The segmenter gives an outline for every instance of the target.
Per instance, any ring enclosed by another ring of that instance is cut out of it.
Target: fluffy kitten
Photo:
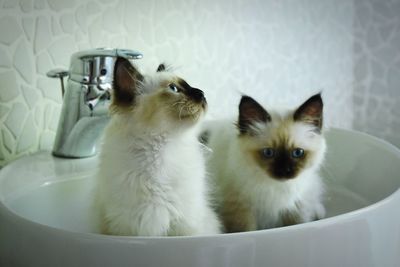
[[[121,235],[156,236],[214,234],[219,232],[220,223],[208,204],[205,174],[205,163],[202,155],[201,146],[197,140],[197,126],[206,109],[206,101],[202,91],[192,87],[182,79],[177,77],[166,71],[164,65],[160,65],[157,72],[150,76],[143,76],[127,59],[117,58],[114,70],[114,90],[111,108],[111,120],[105,131],[101,153],[97,182],[96,202],[101,214],[102,232],[106,234]]]
[[[213,153],[209,161],[209,170],[214,177],[219,214],[228,232],[248,231],[290,225],[318,219],[323,217],[325,212],[322,202],[323,186],[318,170],[323,160],[326,147],[325,140],[322,135],[323,103],[321,97],[318,93],[309,99],[297,109],[291,112],[281,113],[267,111],[251,97],[243,96],[239,106],[239,118],[235,126],[232,122],[220,122],[209,125],[205,136]]]

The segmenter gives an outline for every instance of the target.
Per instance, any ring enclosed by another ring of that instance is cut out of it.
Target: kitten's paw
[[[221,222],[216,214],[210,209],[208,209],[203,220],[203,234],[209,235],[214,234],[220,234],[220,233],[224,232],[224,228]]]
[[[313,203],[315,204],[311,206],[307,208],[308,207],[303,207],[303,209],[301,211],[302,217],[304,218],[304,222],[308,222],[318,220],[324,218],[326,213],[324,206],[320,203]]]
[[[326,214],[326,212],[325,207],[321,204],[320,204],[316,206],[315,211],[314,217],[313,220],[319,220],[324,218]]]

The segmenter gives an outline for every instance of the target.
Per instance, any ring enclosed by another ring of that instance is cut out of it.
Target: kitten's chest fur
[[[137,177],[137,179],[144,179],[149,180],[155,182],[164,180],[160,176],[166,160],[162,159],[166,149],[168,141],[166,135],[148,135],[146,136],[134,137],[135,141],[130,144],[127,148],[126,155],[127,160],[132,162],[132,169],[134,169]]]
[[[111,183],[119,183],[126,186],[126,191],[134,191],[138,194],[142,193],[151,189],[153,194],[160,193],[160,190],[165,192],[170,191],[171,186],[176,186],[180,175],[184,175],[185,171],[180,163],[180,156],[194,157],[188,153],[182,156],[183,144],[178,143],[174,138],[170,138],[167,134],[158,134],[147,133],[143,134],[128,134],[120,136],[110,136],[111,142],[107,142],[107,146],[103,148],[104,152],[103,154],[106,159],[102,162],[108,162],[111,172],[115,173],[114,179],[110,179]],[[180,173],[173,170],[179,166],[182,172]],[[159,190],[154,190],[155,185]],[[111,177],[114,174],[110,173]]]
[[[104,138],[108,138],[103,146],[102,161],[102,168],[103,172],[104,188],[109,194],[116,195],[113,199],[115,205],[131,206],[132,207],[146,201],[159,201],[162,199],[172,202],[171,187],[171,178],[168,172],[165,168],[164,154],[166,153],[168,141],[166,135],[156,135],[148,134],[140,135],[120,134],[110,133]]]
[[[102,164],[107,166],[101,166],[103,183],[107,195],[115,195],[114,201],[126,206],[132,206],[148,201],[156,203],[163,200],[177,207],[186,207],[185,201],[191,204],[200,200],[192,196],[203,193],[204,188],[204,161],[195,135],[189,132],[178,136],[171,136],[167,133],[163,134],[155,133],[141,133],[137,130],[126,132],[120,130],[120,125],[110,125],[106,132],[102,154]]]
[[[178,139],[162,134],[154,134],[148,133],[144,135],[138,134],[130,135],[119,131],[111,125],[106,134],[102,154],[102,162],[99,186],[99,200],[102,205],[107,216],[114,216],[113,222],[119,224],[112,232],[122,234],[164,235],[173,231],[177,231],[175,226],[177,222],[191,215],[195,209],[205,203],[202,199],[204,171],[198,164],[202,164],[201,157],[197,150],[196,139],[189,136],[183,136]],[[163,225],[165,226],[141,226],[142,220]],[[181,164],[185,160],[189,164]]]
[[[243,201],[249,201],[253,215],[257,218],[257,224],[259,229],[264,229],[282,225],[282,215],[288,212],[298,212],[302,202],[303,202],[307,194],[313,194],[312,189],[315,185],[314,177],[312,173],[306,173],[301,175],[294,180],[282,182],[278,181],[250,182],[242,192]]]

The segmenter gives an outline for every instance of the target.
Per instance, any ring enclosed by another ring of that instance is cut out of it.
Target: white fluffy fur
[[[325,141],[323,137],[313,132],[313,128],[308,125],[298,122],[289,124],[290,138],[289,142],[293,142],[296,146],[311,150],[316,152],[313,164],[309,166],[294,179],[283,181],[279,181],[268,176],[251,157],[246,156],[246,150],[249,144],[238,138],[238,131],[232,120],[208,123],[205,127],[210,133],[208,145],[213,151],[212,155],[209,161],[209,170],[216,184],[218,203],[222,203],[223,198],[229,197],[230,188],[234,188],[238,201],[250,203],[251,212],[256,219],[255,228],[246,230],[264,229],[281,226],[280,216],[282,212],[289,210],[298,210],[303,222],[313,220],[316,215],[320,218],[324,217],[325,211],[322,202],[322,197],[324,189],[318,170],[323,160],[326,147]],[[272,122],[267,126],[263,124],[258,125],[259,136],[249,138],[264,139],[271,135],[284,116],[272,115]],[[301,202],[301,207],[297,204]]]
[[[161,120],[159,125],[154,127],[148,127],[141,122],[140,104],[139,109],[132,112],[113,114],[111,120],[104,133],[97,184],[96,200],[102,219],[102,227],[106,234],[121,235],[155,236],[178,235],[198,235],[219,233],[220,223],[209,205],[204,161],[200,145],[197,139],[197,127],[192,125],[180,128],[176,125],[165,123]],[[155,78],[147,77],[141,89],[143,94],[138,101],[146,101],[147,94],[151,94],[165,75],[161,74]]]

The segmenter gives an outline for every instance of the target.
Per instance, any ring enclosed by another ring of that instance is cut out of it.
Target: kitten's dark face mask
[[[291,179],[297,177],[300,172],[304,169],[310,159],[311,152],[298,147],[285,147],[283,143],[281,146],[264,148],[259,151],[256,156],[257,160],[262,168],[269,174],[269,176],[279,180]]]
[[[193,121],[197,121],[200,116],[206,111],[207,106],[207,102],[203,91],[197,88],[192,87],[184,80],[180,78],[176,77],[169,81],[164,81],[166,82],[160,86],[168,89],[166,90],[161,89],[161,93],[163,100],[168,106],[167,111],[171,114],[172,118],[180,121],[189,120]],[[161,72],[165,71],[166,67],[162,64],[158,67],[157,71]]]
[[[274,136],[267,136],[263,141],[266,145],[256,148],[251,151],[252,156],[260,167],[264,170],[269,177],[279,180],[286,180],[295,178],[305,169],[313,164],[314,152],[301,147],[296,146],[291,143],[288,138],[291,134],[290,127],[275,128]],[[260,138],[260,133],[257,129],[257,125],[264,124],[268,126],[272,123],[272,119],[269,113],[259,104],[253,99],[247,96],[243,96],[239,108],[239,118],[237,126],[239,130],[239,137],[258,139]],[[322,127],[322,109],[323,105],[320,93],[310,98],[297,109],[290,118],[287,118],[286,125],[292,125],[299,122],[308,125],[313,134],[319,135]]]
[[[168,84],[169,89],[176,94],[181,96],[183,102],[184,101],[189,102],[193,102],[189,105],[194,105],[194,106],[198,105],[202,107],[202,109],[206,109],[207,105],[207,102],[203,91],[199,89],[191,87],[187,82],[182,79],[178,78],[175,82],[173,80],[172,82]]]
[[[201,105],[204,108],[206,108],[207,104],[206,99],[202,90],[195,88],[192,87],[185,81],[181,79],[179,79],[178,82],[181,92],[188,98],[192,101],[196,103]]]

